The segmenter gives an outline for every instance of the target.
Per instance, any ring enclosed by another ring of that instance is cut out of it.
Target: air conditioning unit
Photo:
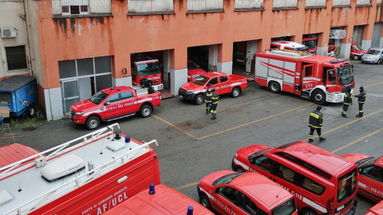
[[[17,35],[17,29],[13,27],[7,27],[5,28],[1,28],[1,36],[3,39],[10,38],[15,38]]]

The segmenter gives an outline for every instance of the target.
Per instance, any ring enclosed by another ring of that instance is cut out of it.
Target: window
[[[110,15],[111,13],[111,0],[69,0],[71,1],[65,0],[52,0],[52,10],[54,16],[64,16],[72,17],[70,16],[103,15]]]
[[[168,14],[173,13],[173,0],[129,0],[128,5],[128,14]]]
[[[252,164],[261,168],[269,172],[274,175],[283,179],[289,182],[307,190],[318,195],[320,195],[326,190],[323,186],[307,177],[283,165],[263,155],[262,155],[250,160]]]
[[[273,9],[278,9],[276,10],[283,9],[297,9],[297,0],[273,0]]]
[[[187,0],[187,8],[188,12],[219,12],[223,11],[223,0]]]
[[[8,70],[12,70],[25,69],[27,68],[27,63],[26,59],[25,46],[16,46],[14,47],[5,47]]]
[[[368,166],[362,169],[361,170],[360,172],[361,174],[378,181],[383,182],[383,168],[381,167],[376,166],[372,165],[373,166]]]
[[[228,77],[226,76],[221,76],[220,79],[221,82],[224,82],[228,80]]]
[[[335,85],[336,81],[336,74],[334,70],[329,70],[328,73],[328,78],[329,82],[334,83]]]
[[[340,202],[352,195],[352,194],[356,192],[356,188],[357,174],[356,170],[353,170],[351,171],[342,177],[338,179],[338,202]]]
[[[263,7],[263,0],[235,0],[235,9],[262,9]]]
[[[335,7],[350,6],[350,0],[333,0],[333,6]]]
[[[110,96],[107,100],[107,102],[111,102],[110,103],[114,102],[119,101],[119,94],[114,94]]]
[[[133,95],[132,91],[126,91],[128,92],[124,92],[120,93],[120,99],[122,100],[127,99],[133,97]]]
[[[306,0],[306,8],[322,8],[326,7],[326,0]]]
[[[371,0],[357,0],[356,5],[359,6],[367,6],[371,5]]]
[[[235,204],[236,204],[237,200],[237,195],[238,191],[230,187],[222,187],[217,189],[217,193],[230,201]]]
[[[112,58],[109,56],[106,57],[88,58],[74,60],[60,61],[59,64],[59,71],[60,79],[71,78],[71,77],[82,76],[105,75],[109,73],[111,73],[112,67]]]
[[[312,76],[313,66],[311,65],[306,65],[305,67],[304,65],[305,75],[306,77],[311,76]]]
[[[214,85],[218,83],[218,78],[216,77],[212,79],[208,82],[208,85]]]

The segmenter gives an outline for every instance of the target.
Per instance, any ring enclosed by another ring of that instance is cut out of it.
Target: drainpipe
[[[33,75],[32,64],[32,56],[31,52],[30,37],[30,32],[29,23],[29,19],[27,18],[29,13],[27,13],[28,9],[29,9],[28,4],[29,4],[28,1],[30,0],[22,0],[23,4],[24,12],[25,16],[25,20],[26,34],[28,50],[28,59],[30,68],[29,69],[29,75],[31,76]]]

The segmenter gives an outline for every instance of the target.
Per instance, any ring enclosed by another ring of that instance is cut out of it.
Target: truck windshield
[[[275,215],[288,215],[292,214],[295,210],[294,198],[293,200],[293,198],[281,204],[274,209],[272,210],[272,214]]]
[[[158,63],[144,63],[140,64],[137,64],[137,75],[139,76],[143,76],[156,74],[160,72]]]
[[[99,92],[98,92],[89,99],[92,102],[96,104],[99,104],[109,95],[101,91]]]
[[[194,83],[198,85],[203,86],[207,83],[207,81],[210,79],[204,76],[199,76],[193,80],[193,84]]]
[[[230,173],[230,174],[223,176],[219,178],[212,183],[212,185],[217,186],[215,185],[227,184],[229,183],[235,178],[242,174],[243,173]]]
[[[338,184],[338,202],[341,202],[348,197],[349,197],[355,193],[356,189],[356,171],[355,169],[339,179]]]
[[[342,85],[346,85],[352,83],[354,80],[354,76],[353,78],[352,72],[351,65],[343,65],[345,66],[340,66],[338,69],[338,74],[341,86]]]

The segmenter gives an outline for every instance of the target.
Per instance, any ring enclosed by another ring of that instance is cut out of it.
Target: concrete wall
[[[0,36],[0,79],[5,78],[5,76],[17,75],[24,74],[29,74],[30,70],[26,69],[15,70],[9,71],[8,68],[6,56],[6,52],[5,47],[25,45],[27,58],[27,64],[30,69],[29,62],[29,49],[27,41],[27,36],[25,20],[24,6],[22,0],[14,0],[12,1],[0,1],[0,30],[7,27],[16,28],[17,35],[16,38],[12,38],[2,39]]]

